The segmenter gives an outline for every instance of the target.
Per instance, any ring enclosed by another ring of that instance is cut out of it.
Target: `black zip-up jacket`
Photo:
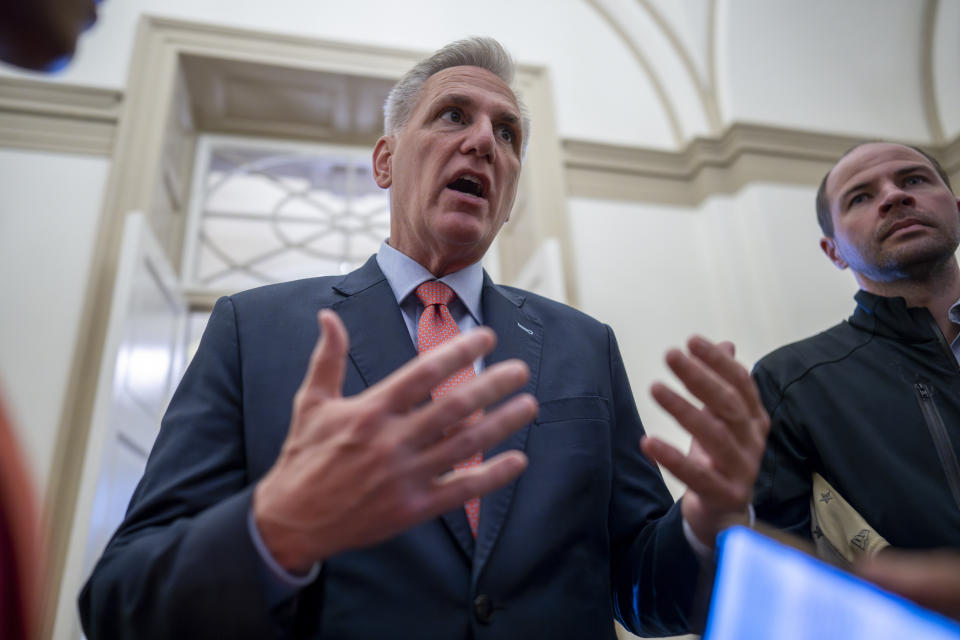
[[[758,362],[753,373],[771,420],[771,433],[755,489],[755,506],[758,519],[810,539],[811,473],[818,472],[892,545],[905,548],[960,547],[960,470],[956,467],[960,436],[960,367],[931,314],[924,308],[907,308],[904,298],[884,298],[861,291],[855,296],[857,307],[851,318],[813,337],[780,348]]]

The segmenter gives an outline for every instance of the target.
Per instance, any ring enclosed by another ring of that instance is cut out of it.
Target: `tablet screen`
[[[911,638],[960,640],[960,624],[881,589],[864,580],[745,527],[731,527],[718,538],[719,561],[704,640],[827,640],[835,638],[846,640],[901,640]]]

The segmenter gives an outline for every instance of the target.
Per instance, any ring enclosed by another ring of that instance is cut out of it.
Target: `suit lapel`
[[[361,267],[348,275],[333,288],[347,297],[331,306],[340,316],[349,332],[350,357],[367,387],[373,386],[417,355],[392,290],[379,268],[374,255]]]
[[[543,327],[539,321],[522,310],[524,296],[495,286],[485,273],[482,303],[483,322],[495,331],[498,339],[496,349],[485,359],[485,366],[489,367],[498,362],[512,358],[518,358],[526,362],[530,370],[530,378],[523,391],[536,395],[543,341]],[[517,480],[482,498],[478,533],[474,555],[473,580],[477,580],[495,544],[510,509]],[[486,459],[510,449],[524,450],[529,432],[530,424],[484,453]]]
[[[466,556],[466,559],[469,563],[475,554],[475,542],[466,515],[465,510],[462,506],[441,515],[440,518],[456,541]]]

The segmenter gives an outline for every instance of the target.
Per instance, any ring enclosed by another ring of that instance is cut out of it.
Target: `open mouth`
[[[483,187],[479,180],[468,175],[463,175],[447,185],[447,188],[470,195],[481,198],[483,197]]]

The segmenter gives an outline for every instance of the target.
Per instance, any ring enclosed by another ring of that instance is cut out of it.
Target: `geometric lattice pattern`
[[[233,139],[229,141],[201,145],[206,157],[197,159],[207,168],[194,194],[195,208],[188,250],[184,284],[191,290],[229,291],[305,277],[346,273],[362,263],[376,250],[389,231],[388,193],[373,182],[370,148],[305,145],[294,148],[281,142],[273,147]]]

